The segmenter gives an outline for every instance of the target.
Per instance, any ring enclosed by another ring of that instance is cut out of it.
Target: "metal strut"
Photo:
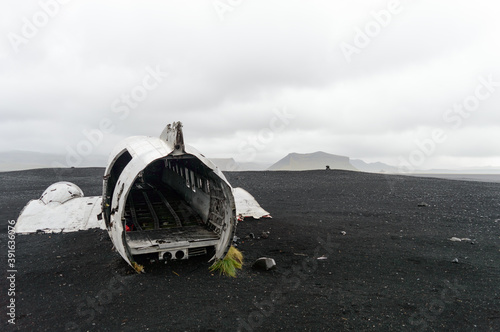
[[[133,223],[137,230],[142,231],[142,228],[141,228],[139,223],[138,222],[137,216],[134,204],[132,197],[132,195],[129,195],[128,199],[128,203],[129,205]]]
[[[154,229],[159,229],[159,219],[154,209],[148,196],[144,190],[142,193],[146,202],[147,205],[154,220]]]
[[[179,217],[167,200],[162,193],[158,190],[156,190],[157,194],[158,194],[162,201],[174,218],[178,227],[182,227],[182,223]]]

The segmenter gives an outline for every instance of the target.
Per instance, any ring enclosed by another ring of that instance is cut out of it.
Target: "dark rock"
[[[252,264],[252,268],[266,271],[272,269],[276,266],[274,259],[265,257],[262,257],[258,259]]]

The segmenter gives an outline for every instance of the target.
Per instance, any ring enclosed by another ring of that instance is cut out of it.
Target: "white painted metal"
[[[242,188],[236,187],[238,188],[233,188],[233,194],[235,199],[237,215],[243,217],[243,218],[248,217],[252,217],[256,219],[259,219],[263,217],[267,217],[267,218],[271,217],[269,212],[268,212],[262,208],[252,195]]]
[[[23,209],[16,223],[16,232],[23,234],[35,233],[41,231],[46,233],[71,232],[96,228],[106,229],[104,221],[97,218],[101,211],[101,196],[93,196],[91,197],[81,197],[74,198],[62,204],[46,204],[38,200],[31,200]],[[259,204],[247,191],[242,188],[233,188],[233,194],[236,206],[236,214],[245,217],[252,217],[258,219],[270,215],[267,211],[261,208]]]
[[[69,200],[70,200],[76,197],[83,197],[84,195],[83,191],[76,185],[72,183],[68,182],[58,182],[51,185],[45,190],[40,199],[40,201],[46,204],[52,203],[55,204],[62,204]]]
[[[218,259],[223,258],[232,240],[236,224],[236,209],[231,186],[219,168],[194,148],[184,144],[182,133],[182,126],[179,122],[166,127],[160,138],[137,136],[128,138],[123,141],[113,150],[117,155],[111,157],[105,173],[105,179],[110,178],[114,164],[125,150],[132,156],[130,161],[126,164],[117,181],[110,202],[110,209],[109,222],[107,222],[107,229],[116,249],[125,260],[133,267],[133,254],[127,244],[123,223],[127,198],[136,180],[142,173],[148,165],[157,160],[171,156],[181,157],[186,156],[194,156],[212,171],[219,178],[225,199],[225,204],[229,207],[224,210],[225,215],[223,217],[224,223],[218,230],[219,240],[215,246],[215,256],[211,259]],[[109,191],[105,180],[103,189],[104,194]],[[102,204],[107,204],[105,199]],[[106,206],[102,205],[105,211]],[[108,218],[105,212],[104,217]]]
[[[171,160],[190,158],[201,162],[204,175],[208,175],[216,188],[208,188],[208,179],[201,178],[191,170],[184,169],[187,187],[177,187],[188,197],[188,201],[206,224],[211,222],[214,229],[213,237],[207,236],[191,239],[182,238],[177,241],[169,239],[161,245],[157,244],[155,249],[161,256],[162,250],[178,250],[186,253],[190,250],[211,246],[215,246],[215,255],[211,259],[220,259],[224,257],[232,241],[236,225],[236,213],[257,218],[268,215],[267,211],[263,210],[249,193],[240,188],[233,189],[219,168],[193,147],[184,144],[181,123],[175,123],[166,127],[159,138],[140,136],[129,137],[117,145],[111,154],[105,171],[103,185],[103,197],[85,197],[79,187],[69,182],[62,182],[50,185],[39,200],[30,201],[22,211],[17,221],[16,232],[20,233],[47,232],[68,232],[92,228],[107,229],[110,237],[116,249],[129,265],[134,266],[134,260],[132,255],[151,252],[151,245],[148,249],[147,241],[135,240],[124,231],[125,209],[128,196],[138,178],[143,176],[144,170],[152,163],[158,160],[172,158]],[[163,174],[174,176],[180,169],[173,169]],[[99,220],[98,215],[101,211],[105,220]],[[213,208],[219,204],[223,204],[223,208]],[[210,219],[211,214],[217,216],[214,223],[214,219]],[[128,245],[127,238],[131,241]],[[237,211],[236,202],[239,206]]]
[[[92,197],[77,197],[60,204],[52,203],[46,204],[40,200],[32,200],[25,206],[17,220],[15,229],[17,233],[26,234],[40,232],[49,233],[72,232],[94,228],[106,229],[102,220],[98,220],[97,216],[101,211],[101,196],[94,196]]]

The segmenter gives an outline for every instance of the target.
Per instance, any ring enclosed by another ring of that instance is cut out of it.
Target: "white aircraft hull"
[[[268,212],[262,209],[251,195],[241,188],[232,188],[223,174],[214,164],[195,149],[184,144],[181,123],[174,123],[166,128],[160,137],[130,137],[119,144],[112,153],[104,175],[102,197],[83,197],[83,193],[76,185],[64,182],[55,184],[48,188],[40,199],[29,202],[20,214],[16,227],[17,233],[48,232],[67,232],[93,228],[106,228],[115,248],[127,263],[136,269],[135,256],[147,254],[157,255],[158,259],[186,259],[191,256],[214,252],[212,259],[222,259],[231,245],[238,219],[249,216],[256,218],[270,217]]]

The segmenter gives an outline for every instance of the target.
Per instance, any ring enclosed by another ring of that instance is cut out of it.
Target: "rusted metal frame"
[[[178,227],[182,227],[182,223],[179,217],[167,200],[162,193],[158,190],[156,190],[157,193],[161,199],[164,204],[168,209],[174,218]]]
[[[142,231],[142,229],[138,221],[136,212],[133,200],[132,195],[129,195],[128,200],[128,205],[129,205],[133,223],[136,228],[138,231]]]
[[[152,216],[154,221],[154,229],[159,229],[159,219],[148,196],[146,192],[144,190],[142,193]]]

